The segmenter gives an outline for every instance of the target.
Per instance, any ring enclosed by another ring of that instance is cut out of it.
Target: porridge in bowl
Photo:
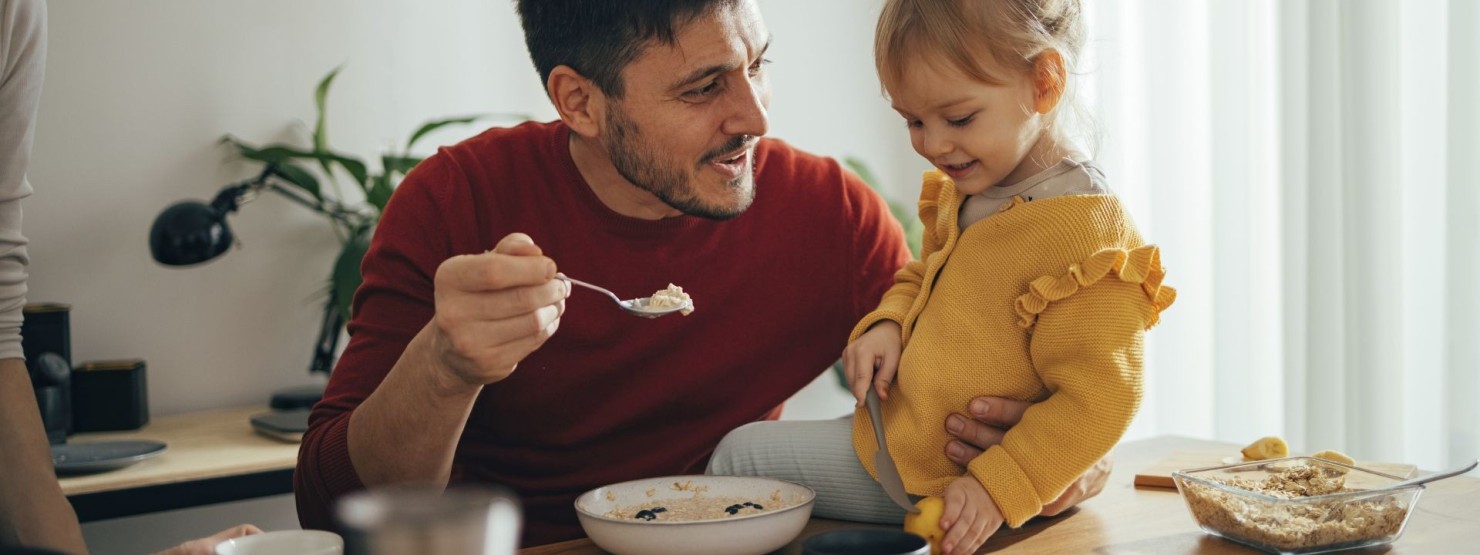
[[[815,494],[811,489],[796,483],[760,477],[690,475],[662,477],[629,481],[593,489],[578,497],[575,503],[578,520],[591,540],[605,551],[618,555],[763,555],[784,547],[801,533],[810,516]]]
[[[1177,472],[1174,477],[1193,517],[1205,531],[1265,550],[1283,553],[1305,553],[1382,544],[1395,541],[1401,533],[1422,488],[1412,487],[1393,489],[1383,487],[1402,479],[1318,459],[1298,457],[1265,463],[1261,462],[1206,469]]]
[[[631,520],[674,522],[713,520],[758,514],[787,507],[779,489],[775,490],[764,499],[728,496],[706,496],[707,487],[693,485],[691,481],[673,483],[672,489],[679,491],[692,491],[694,496],[663,500],[652,500],[630,506],[617,506],[603,515],[612,518]]]

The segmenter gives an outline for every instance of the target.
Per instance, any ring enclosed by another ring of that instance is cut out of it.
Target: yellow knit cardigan
[[[1157,247],[1145,243],[1117,198],[1103,195],[1054,197],[1027,203],[1017,199],[1005,210],[959,231],[957,217],[962,199],[951,180],[939,171],[926,172],[918,210],[925,227],[922,257],[903,267],[878,308],[857,324],[850,342],[882,319],[901,323],[904,348],[897,376],[883,411],[887,440],[909,493],[939,496],[950,481],[968,472],[983,484],[1011,526],[1020,526],[1112,449],[1132,420],[1141,398],[1143,336],[1175,298],[1175,290],[1161,285],[1164,274]],[[963,468],[946,459],[946,417],[953,412],[966,413],[970,399],[986,395],[1036,402],[1002,440]],[[853,441],[861,463],[877,479],[872,457],[877,447],[867,413],[860,408],[854,416]]]

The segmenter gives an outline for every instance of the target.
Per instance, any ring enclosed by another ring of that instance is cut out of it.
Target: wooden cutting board
[[[1228,451],[1177,451],[1158,462],[1139,471],[1134,478],[1134,485],[1138,487],[1155,487],[1176,489],[1171,475],[1176,470],[1210,467],[1242,462],[1242,455],[1236,450]],[[1358,461],[1355,466],[1386,474],[1407,478],[1416,475],[1416,466],[1409,464],[1386,463]]]

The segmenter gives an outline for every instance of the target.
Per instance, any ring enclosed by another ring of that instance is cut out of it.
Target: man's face
[[[757,139],[766,133],[769,89],[763,65],[769,37],[754,1],[742,0],[730,8],[718,8],[678,29],[674,45],[651,44],[621,72],[625,86],[624,98],[610,101],[601,136],[616,169],[625,179],[681,212],[700,217],[722,220],[736,217],[748,208],[754,197],[754,149]]]

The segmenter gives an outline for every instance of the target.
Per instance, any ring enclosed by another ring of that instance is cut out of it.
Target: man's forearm
[[[75,513],[63,494],[54,472],[48,444],[24,361],[17,358],[0,360],[0,469],[5,469],[0,478],[0,545],[22,545],[30,547],[42,547],[74,554],[87,552]]]
[[[455,449],[481,387],[466,385],[447,380],[435,351],[429,326],[410,342],[400,359],[379,386],[351,415],[347,433],[347,445],[352,464],[362,483],[370,487],[394,484],[430,484],[445,486],[449,479]]]

